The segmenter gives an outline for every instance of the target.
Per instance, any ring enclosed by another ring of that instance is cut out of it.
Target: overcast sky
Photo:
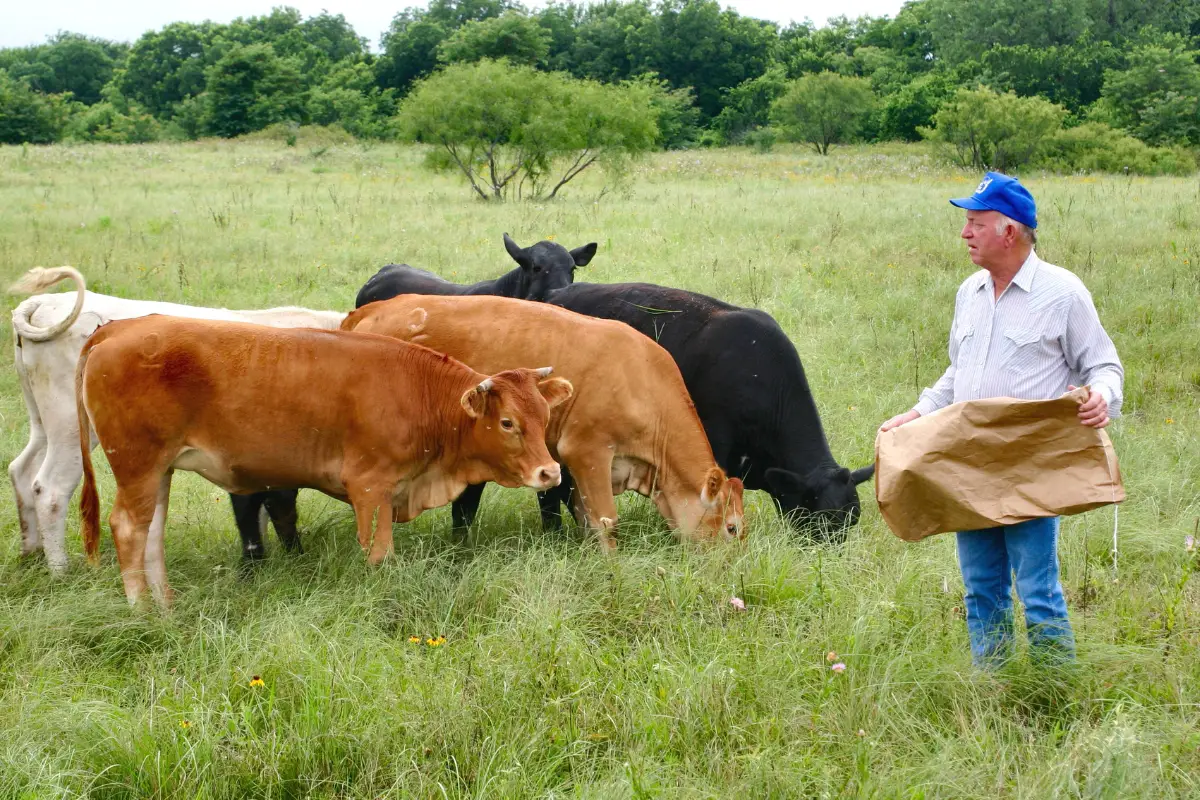
[[[319,14],[324,9],[333,14],[342,13],[359,35],[367,38],[372,48],[377,50],[379,38],[397,11],[412,5],[427,5],[427,0],[239,0],[77,0],[0,0],[0,48],[41,43],[60,29],[115,40],[132,42],[147,30],[153,30],[175,21],[201,22],[207,19],[223,23],[240,16],[254,16],[268,13],[273,6],[290,5],[307,17]],[[836,2],[821,0],[720,0],[723,7],[732,6],[744,15],[786,23],[808,18],[821,25],[829,17],[844,14],[852,18],[864,14],[895,16],[904,0],[843,0]],[[526,4],[540,8],[546,3],[535,0]]]

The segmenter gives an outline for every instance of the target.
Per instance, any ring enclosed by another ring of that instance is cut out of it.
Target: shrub
[[[1038,159],[1038,164],[1058,171],[1082,171],[1125,172],[1142,175],[1186,175],[1196,171],[1196,161],[1193,155],[1183,148],[1150,147],[1132,136],[1101,123],[1090,122],[1073,128],[1058,131],[1045,142]]]
[[[1011,92],[1000,94],[985,87],[975,90],[960,89],[934,116],[935,128],[918,128],[924,137],[949,145],[957,162],[964,167],[1010,171],[1032,162],[1045,140],[1060,129],[1067,114],[1065,109],[1040,97],[1019,97]]]
[[[863,78],[845,76],[830,72],[806,75],[790,83],[785,93],[772,103],[770,119],[784,139],[809,143],[819,154],[826,155],[831,145],[854,141],[876,103],[869,81]]]

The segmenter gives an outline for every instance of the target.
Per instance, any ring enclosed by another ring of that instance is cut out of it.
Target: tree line
[[[357,137],[437,139],[437,131],[405,110],[426,83],[444,80],[463,91],[462,76],[501,60],[510,92],[559,91],[568,105],[573,91],[612,108],[618,96],[652,111],[652,132],[630,111],[609,123],[635,127],[631,148],[748,144],[768,149],[778,138],[809,142],[821,153],[840,142],[935,139],[966,164],[1005,167],[1036,161],[1071,168],[1171,171],[1195,166],[1191,149],[1200,146],[1200,0],[1061,0],[1034,4],[1010,0],[909,0],[894,17],[833,18],[822,28],[806,22],[783,26],[741,15],[713,0],[609,0],[591,5],[559,1],[533,12],[516,0],[434,0],[397,13],[374,55],[341,14],[308,17],[287,6],[228,24],[175,22],[127,44],[63,32],[41,45],[0,50],[0,142],[108,141],[122,142],[238,136],[280,123],[338,125]],[[561,114],[539,100],[543,114]],[[579,114],[596,113],[579,100]]]

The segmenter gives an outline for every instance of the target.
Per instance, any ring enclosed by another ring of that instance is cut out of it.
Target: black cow
[[[573,284],[575,268],[588,265],[596,252],[597,243],[590,243],[570,251],[555,242],[544,240],[522,249],[505,233],[503,237],[506,250],[519,266],[505,275],[469,285],[453,283],[431,273],[405,264],[384,266],[361,288],[356,299],[356,308],[371,302],[388,299],[401,294],[446,295],[493,295],[544,302],[549,292]]]
[[[740,476],[748,488],[769,491],[788,520],[827,535],[856,523],[861,512],[856,486],[872,477],[874,465],[852,471],[840,466],[832,456],[797,350],[777,323],[763,311],[737,307],[700,294],[642,283],[604,284],[576,284],[552,293],[548,302],[585,315],[623,321],[658,342],[675,359],[707,433],[718,464],[730,474]],[[569,502],[571,483],[565,470],[561,486],[539,495],[544,526],[561,525],[560,503]],[[464,527],[473,520],[484,487],[472,485],[454,503],[454,526]]]

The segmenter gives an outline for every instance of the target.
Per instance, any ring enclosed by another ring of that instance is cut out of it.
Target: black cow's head
[[[550,292],[564,288],[574,282],[574,269],[587,265],[595,254],[598,245],[593,242],[570,251],[553,241],[544,240],[525,248],[519,247],[505,232],[504,243],[507,251],[520,267],[520,284],[517,297],[538,302],[545,302]]]
[[[785,469],[773,468],[765,470],[765,478],[785,517],[795,524],[814,531],[821,539],[844,539],[846,528],[857,524],[861,511],[857,485],[870,479],[874,473],[874,465],[852,471],[846,468],[831,465],[818,468],[805,476]]]

